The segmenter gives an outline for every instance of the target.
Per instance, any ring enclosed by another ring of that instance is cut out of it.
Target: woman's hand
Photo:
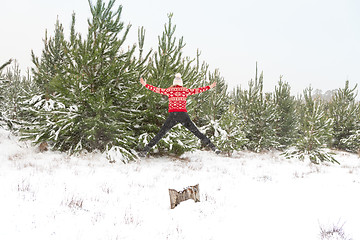
[[[214,82],[210,85],[210,89],[215,87],[216,86],[216,82]]]
[[[146,85],[146,81],[141,77],[140,79],[140,83],[144,86]]]

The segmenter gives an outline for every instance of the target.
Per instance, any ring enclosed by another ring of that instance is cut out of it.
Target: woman
[[[201,140],[204,145],[208,145],[215,153],[219,154],[220,152],[212,142],[203,134],[199,131],[195,125],[190,119],[186,109],[186,98],[190,95],[197,94],[208,90],[216,86],[216,81],[209,86],[202,87],[195,89],[190,89],[183,87],[183,82],[181,78],[181,74],[177,73],[173,81],[173,86],[165,89],[152,86],[153,85],[146,84],[146,81],[142,78],[140,78],[140,83],[147,88],[153,92],[168,96],[169,100],[169,108],[168,112],[170,113],[169,117],[166,120],[159,132],[145,147],[139,154],[142,157],[147,156],[146,155],[151,148],[156,145],[159,140],[173,127],[177,124],[180,123],[189,130],[196,136]]]

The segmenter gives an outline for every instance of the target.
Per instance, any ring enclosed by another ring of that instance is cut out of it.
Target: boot
[[[141,150],[138,154],[139,157],[146,157],[147,154],[150,149],[150,147],[146,146],[145,148]]]
[[[220,154],[221,152],[211,141],[208,146],[217,154]]]

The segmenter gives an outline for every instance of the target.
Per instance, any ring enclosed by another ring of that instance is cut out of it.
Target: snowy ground
[[[324,164],[315,165],[293,159],[288,161],[275,152],[259,154],[240,152],[232,158],[217,156],[212,153],[198,151],[186,154],[183,160],[167,158],[150,158],[125,165],[120,163],[110,164],[99,154],[84,155],[76,157],[70,157],[64,154],[51,152],[41,153],[27,143],[20,142],[7,131],[0,129],[0,239],[35,239],[39,240],[64,239],[108,240],[123,239],[266,239],[299,239],[303,240],[321,239],[320,231],[338,232],[337,237],[322,239],[360,239],[360,156],[346,153],[338,153],[337,158],[343,165]],[[181,188],[199,183],[201,202],[195,203],[191,200],[182,203],[174,209],[170,209],[168,188]]]

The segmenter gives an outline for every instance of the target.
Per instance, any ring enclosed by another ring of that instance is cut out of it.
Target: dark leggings
[[[165,122],[156,136],[149,142],[145,148],[147,151],[158,143],[159,140],[173,127],[177,124],[180,123],[190,131],[201,140],[204,145],[209,145],[212,149],[214,145],[211,142],[209,138],[208,138],[203,134],[202,134],[191,120],[187,112],[171,112],[169,116],[166,120]]]

